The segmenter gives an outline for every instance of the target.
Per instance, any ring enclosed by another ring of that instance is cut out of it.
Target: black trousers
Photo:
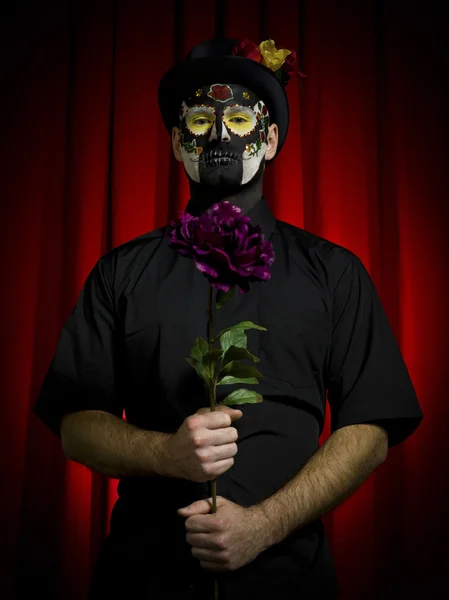
[[[207,590],[202,587],[191,585],[179,586],[177,590],[171,587],[170,577],[167,576],[166,589],[155,584],[150,583],[142,586],[136,586],[134,581],[124,585],[112,586],[114,578],[111,574],[110,581],[101,583],[97,580],[91,587],[88,600],[119,600],[135,600],[214,600],[213,585]],[[321,592],[315,594],[287,591],[280,589],[275,585],[259,587],[253,583],[248,582],[239,586],[219,585],[219,593],[218,600],[318,600],[338,600],[339,596],[335,591]]]
[[[141,540],[124,539],[117,536],[109,536],[103,543],[91,577],[88,600],[131,600],[135,598],[141,600],[170,600],[174,599],[183,600],[213,600],[213,575],[207,580],[209,574],[202,574],[201,580],[193,581],[194,577],[192,572],[179,567],[179,560],[175,560],[169,549],[160,547],[151,551],[141,545]],[[226,600],[221,592],[219,600]]]
[[[170,574],[170,567],[166,566],[166,581],[161,581],[160,574],[154,576],[150,575],[146,579],[125,577],[122,571],[101,572],[95,570],[91,583],[88,600],[176,600],[215,600],[213,582],[206,587],[202,584],[190,584],[176,581],[179,577],[175,569]],[[335,589],[331,589],[327,592],[297,591],[287,589],[274,583],[261,585],[258,581],[247,580],[228,582],[219,582],[219,600],[338,600],[339,596]]]
[[[198,561],[191,557],[191,562],[179,560],[170,549],[158,547],[157,553],[139,545],[133,546],[129,540],[124,544],[119,540],[107,538],[103,544],[91,578],[88,600],[214,600],[214,578],[219,582],[219,600],[338,600],[338,592],[335,586],[335,580],[331,577],[327,580],[326,572],[314,574],[313,580],[303,585],[294,585],[288,581],[272,581],[263,574],[255,574],[249,569],[243,568],[231,573],[212,573],[201,568]],[[315,589],[318,582],[319,590]]]

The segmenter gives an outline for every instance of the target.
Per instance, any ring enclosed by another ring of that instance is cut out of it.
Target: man
[[[245,45],[228,39],[203,42],[194,48],[183,63],[170,70],[160,82],[159,105],[178,160],[184,163],[192,194],[186,210],[198,216],[214,203],[227,200],[240,207],[273,243],[275,257],[270,280],[254,286],[247,295],[236,294],[214,317],[214,331],[247,319],[268,329],[248,332],[248,350],[260,358],[262,403],[210,411],[201,380],[185,360],[196,336],[206,336],[208,282],[192,263],[169,248],[164,226],[119,246],[100,258],[87,278],[73,312],[67,320],[34,411],[61,439],[67,457],[103,474],[120,479],[119,498],[113,510],[110,534],[102,547],[92,581],[90,598],[212,598],[214,578],[219,582],[220,600],[338,598],[337,577],[320,517],[350,495],[386,457],[388,448],[404,441],[417,428],[423,416],[406,367],[373,284],[360,259],[346,248],[274,218],[262,193],[265,165],[279,155],[288,130],[288,105],[284,87],[288,77],[260,61],[261,55],[245,56]],[[324,424],[326,389],[332,413],[332,434],[320,449],[318,440]],[[217,514],[211,514],[209,481],[217,476]],[[218,403],[233,390],[232,386],[217,387]]]

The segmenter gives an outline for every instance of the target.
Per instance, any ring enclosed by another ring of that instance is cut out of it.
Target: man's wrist
[[[174,478],[179,477],[176,468],[176,461],[173,460],[170,450],[170,441],[173,434],[156,431],[148,432],[150,437],[149,443],[149,447],[151,447],[151,456],[150,460],[153,464],[151,470],[164,477]],[[157,441],[155,444],[154,436],[157,436]]]
[[[263,504],[257,504],[248,508],[253,516],[253,520],[255,533],[260,544],[261,552],[269,548],[277,542],[273,528],[273,524],[269,517],[269,513],[268,512]]]

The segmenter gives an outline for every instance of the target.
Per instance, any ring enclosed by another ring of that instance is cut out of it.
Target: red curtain
[[[412,378],[425,416],[420,428],[406,442],[390,451],[388,458],[351,498],[324,518],[345,600],[392,598],[437,598],[449,591],[447,572],[448,557],[447,476],[449,404],[446,397],[445,349],[448,325],[447,241],[448,143],[447,86],[448,60],[446,3],[351,1],[338,2],[245,0],[207,2],[91,1],[16,2],[2,21],[1,176],[0,180],[3,332],[0,454],[2,479],[0,597],[23,598],[28,588],[50,600],[85,598],[90,569],[106,531],[117,484],[63,458],[60,442],[30,412],[66,321],[87,275],[99,257],[109,249],[168,222],[188,201],[187,177],[171,155],[171,145],[157,108],[157,85],[164,72],[200,40],[216,36],[248,37],[256,42],[272,37],[280,48],[297,49],[307,80],[291,80],[287,88],[291,109],[291,126],[285,147],[277,163],[267,169],[265,193],[275,216],[346,247],[363,259],[380,294]],[[321,441],[329,436],[329,412]]]

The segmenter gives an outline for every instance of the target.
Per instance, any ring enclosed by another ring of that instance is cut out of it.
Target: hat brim
[[[169,133],[177,125],[180,106],[186,95],[193,92],[196,87],[217,83],[241,85],[254,92],[267,106],[270,116],[270,122],[277,124],[279,133],[278,146],[275,159],[283,147],[287,133],[289,122],[289,109],[287,97],[284,88],[272,71],[263,65],[245,57],[233,56],[220,56],[218,57],[203,57],[189,60],[175,66],[165,73],[160,82],[158,92],[158,98],[159,108],[165,125]]]

